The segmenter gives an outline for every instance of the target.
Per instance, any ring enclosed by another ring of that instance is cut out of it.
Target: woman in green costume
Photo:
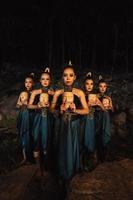
[[[94,80],[90,71],[86,76],[85,80],[84,81],[84,85],[86,100],[88,104],[90,112],[89,113],[89,114],[84,117],[85,123],[84,128],[84,138],[83,142],[84,148],[84,157],[83,155],[84,161],[84,167],[85,171],[88,171],[93,169],[95,164],[95,128],[95,110],[97,106],[103,110],[104,110],[104,108],[102,104],[96,95],[94,91]]]
[[[88,108],[86,100],[83,91],[74,87],[73,85],[76,78],[75,72],[73,68],[73,67],[68,65],[64,69],[63,74],[63,78],[64,88],[56,91],[54,95],[53,100],[51,106],[51,110],[53,113],[57,110],[58,110],[60,114],[59,114],[57,122],[58,124],[56,127],[58,126],[58,136],[56,135],[57,148],[56,151],[58,156],[57,157],[57,164],[58,174],[60,178],[61,178],[65,181],[69,181],[73,176],[80,168],[80,149],[79,151],[80,145],[80,116],[87,114],[89,113]]]
[[[30,75],[25,78],[25,83],[24,81],[25,89],[25,90],[20,93],[17,103],[16,107],[20,110],[19,111],[17,119],[17,128],[19,135],[20,144],[22,151],[23,159],[21,163],[21,164],[25,164],[27,160],[28,161],[31,161],[32,159],[32,128],[34,117],[34,112],[30,111],[32,110],[27,109],[28,104],[30,96],[31,96],[32,92],[32,90],[34,83],[33,79],[34,75],[32,72]]]
[[[97,111],[95,114],[96,122],[96,142],[97,154],[98,160],[99,162],[103,162],[105,160],[106,154],[107,145],[109,142],[111,137],[110,130],[110,112],[114,111],[113,110],[113,107],[111,98],[107,95],[107,90],[108,86],[105,80],[100,76],[99,77],[99,81],[98,85],[99,93],[97,95],[100,100],[102,103],[105,110],[104,112],[99,109]]]
[[[41,88],[33,91],[29,102],[28,108],[31,109],[35,109],[35,116],[33,124],[33,130],[32,132],[34,140],[34,157],[36,160],[40,160],[42,161],[46,160],[48,153],[48,146],[50,139],[50,133],[52,120],[51,119],[51,114],[49,109],[54,92],[50,87],[51,81],[51,76],[50,69],[48,68],[46,68],[44,72],[41,75],[40,81],[41,85]]]

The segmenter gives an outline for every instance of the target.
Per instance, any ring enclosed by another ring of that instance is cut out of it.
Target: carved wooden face
[[[73,103],[74,101],[74,96],[72,92],[64,92],[63,97],[63,103]]]
[[[95,94],[89,94],[88,99],[89,102],[93,104],[94,103],[95,105],[96,101],[97,98]]]
[[[110,104],[110,102],[108,98],[103,98],[102,102],[104,107],[107,108],[109,108]]]
[[[40,103],[43,105],[48,104],[49,100],[49,95],[46,93],[42,93],[40,96]]]
[[[29,96],[27,92],[22,92],[20,96],[20,99],[22,103],[28,103],[28,100]]]

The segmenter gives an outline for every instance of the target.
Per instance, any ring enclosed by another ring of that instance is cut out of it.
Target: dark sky
[[[132,1],[117,1],[112,0],[104,1],[103,0],[97,1],[96,0],[90,1],[86,4],[82,1],[50,1],[44,1],[43,4],[38,1],[27,1],[25,4],[24,1],[13,2],[1,4],[0,9],[0,55],[1,63],[8,61],[9,62],[23,63],[40,64],[49,64],[59,66],[71,59],[77,65],[86,67],[88,66],[92,66],[101,70],[108,69],[112,65],[117,66],[117,69],[130,70],[133,63],[133,37],[132,39],[133,31],[133,5]]]

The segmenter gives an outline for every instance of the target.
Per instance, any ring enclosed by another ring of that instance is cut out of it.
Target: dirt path
[[[58,183],[54,176],[50,174],[45,172],[43,177],[41,177],[36,165],[31,165],[22,167],[16,170],[8,175],[0,177],[0,200],[45,200],[61,200],[65,199],[70,200],[133,200],[133,160],[129,159],[124,160],[105,163],[98,166],[95,170],[90,173],[83,173],[78,175],[72,180],[70,185],[72,190],[65,196],[64,188],[60,185]]]
[[[28,165],[20,168],[4,176],[0,176],[0,200],[41,200],[45,198],[47,200],[53,200],[51,199],[57,200],[61,199],[61,200],[65,198],[64,193],[64,188],[59,185],[57,180],[54,177],[54,176],[49,173],[45,172],[43,178],[40,174],[40,171],[36,165]]]
[[[12,172],[7,175],[4,176],[0,176],[0,200],[16,200],[21,199],[22,195],[24,194],[28,184],[31,179],[35,174],[37,170],[36,166],[34,165],[30,165],[28,166],[24,166]]]
[[[61,200],[65,199],[65,193],[64,188],[59,185],[57,181],[53,176],[48,173],[45,173],[43,177],[40,177],[40,175],[36,174],[31,181],[28,186],[23,198],[23,200],[45,200]]]

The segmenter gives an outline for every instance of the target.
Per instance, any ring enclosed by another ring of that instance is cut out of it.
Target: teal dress
[[[63,178],[65,180],[70,180],[73,176],[80,168],[80,116],[76,114],[72,113],[69,110],[62,114],[59,114],[58,119],[56,119],[55,127],[57,128],[56,135],[56,147],[58,165],[57,168],[59,177]],[[81,107],[79,98],[75,95],[74,96],[74,102],[76,106],[76,108],[80,108]],[[59,104],[60,106],[61,104],[62,94],[59,98],[60,103]],[[58,130],[58,134],[57,132]]]
[[[107,110],[103,112],[102,113],[103,116],[102,117],[103,122],[102,127],[103,133],[102,137],[103,141],[103,145],[106,146],[110,140],[111,139],[110,128],[110,124],[111,124],[110,120],[111,114],[111,110]],[[102,99],[106,96],[108,95],[104,94],[100,94],[100,98],[99,98],[102,102]]]
[[[110,129],[110,112],[108,111],[101,111],[103,110],[99,107],[96,107],[95,114],[95,122],[96,138],[96,149],[98,154],[98,158],[100,161],[104,161],[105,159],[107,145],[109,142],[111,138]],[[104,95],[100,94],[99,97],[99,99],[101,102],[104,97]]]
[[[51,112],[50,114],[49,108],[43,108],[41,109],[36,109],[35,111],[35,115],[33,125],[33,131],[32,131],[34,142],[34,151],[40,151],[42,154],[42,156],[46,156],[47,152],[49,139],[50,137],[50,133],[52,121]],[[40,101],[39,100],[40,95],[37,95],[35,100],[34,104],[36,104]],[[50,103],[53,96],[49,95]]]
[[[19,110],[17,120],[17,129],[18,131],[20,144],[21,150],[25,150],[26,156],[28,160],[31,160],[32,158],[33,140],[32,137],[32,130],[34,118],[34,111],[27,109],[27,106],[22,106]]]
[[[95,118],[94,120],[95,107],[93,106],[94,107],[89,107],[89,114],[84,116],[85,120],[85,124],[84,139],[84,143],[85,151],[87,151],[89,153],[94,152],[95,148]],[[86,98],[88,98],[88,95],[90,94],[88,94]]]
[[[109,110],[103,113],[103,138],[104,146],[106,146],[109,142],[111,138],[111,133],[110,132],[111,126],[110,117],[111,113]]]

